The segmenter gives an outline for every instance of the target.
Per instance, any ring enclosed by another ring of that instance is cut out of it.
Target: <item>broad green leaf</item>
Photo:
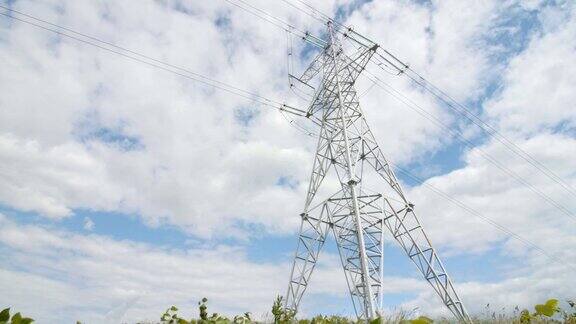
[[[11,323],[14,324],[21,324],[22,317],[20,313],[19,312],[15,314],[14,314],[11,319]]]
[[[22,318],[21,323],[22,324],[29,324],[33,322],[34,322],[34,320],[30,318]]]
[[[7,322],[10,318],[10,308],[6,308],[0,312],[0,322]]]
[[[558,310],[558,300],[556,299],[550,299],[544,304],[539,304],[535,306],[536,314],[537,315],[542,315],[548,317],[552,317]]]
[[[559,301],[556,299],[551,299],[546,302],[546,305],[552,308],[557,309],[558,307]]]

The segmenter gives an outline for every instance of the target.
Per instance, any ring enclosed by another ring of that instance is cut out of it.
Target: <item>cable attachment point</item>
[[[409,203],[404,207],[406,207],[406,211],[408,212],[412,212],[414,209],[415,205],[413,203]]]
[[[404,68],[400,69],[399,68],[398,75],[405,73],[405,71],[409,69],[409,64],[407,63],[404,64],[403,62],[403,67]]]

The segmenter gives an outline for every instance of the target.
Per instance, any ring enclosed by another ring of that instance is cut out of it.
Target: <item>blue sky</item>
[[[68,39],[54,40],[54,34],[0,17],[0,57],[5,64],[0,76],[0,233],[0,273],[1,304],[14,307],[46,324],[82,320],[99,323],[156,319],[170,304],[176,304],[188,315],[195,315],[196,301],[208,296],[211,309],[231,315],[249,311],[264,319],[275,295],[284,295],[316,140],[297,131],[279,113],[235,96]],[[460,101],[575,188],[576,176],[572,162],[576,157],[574,67],[567,63],[576,59],[576,12],[572,2],[536,1],[403,1],[385,0],[336,5],[329,1],[316,1],[314,5],[374,39]],[[488,153],[573,214],[576,210],[571,194],[411,82],[368,66],[369,70],[466,138],[468,147],[375,86],[360,101],[382,149],[393,162],[521,236],[568,261],[576,259],[575,252],[565,248],[576,242],[575,221],[485,160],[481,152]],[[299,106],[306,105],[287,88],[285,33],[225,1],[112,2],[36,1],[20,0],[0,2],[23,12],[111,42],[268,97]],[[425,185],[397,173],[470,312],[481,313],[487,303],[510,310],[515,306],[528,307],[549,298],[571,299],[576,287],[566,265],[555,263],[428,190]],[[438,317],[447,313],[394,242],[388,240],[385,251],[385,311],[409,310]],[[353,314],[333,239],[324,248],[321,260],[301,309],[303,314],[328,313]],[[322,35],[323,25],[282,2],[249,1],[303,29]],[[310,48],[295,39],[295,70],[303,69],[310,58]],[[359,93],[371,86],[369,79],[358,80]]]

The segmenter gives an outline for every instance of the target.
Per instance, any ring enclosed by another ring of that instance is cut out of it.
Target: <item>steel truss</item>
[[[446,271],[425,233],[414,211],[414,205],[408,201],[396,177],[378,145],[361,110],[355,86],[355,82],[377,49],[377,45],[362,43],[361,50],[350,58],[345,54],[340,40],[336,37],[333,25],[328,23],[329,43],[297,80],[308,85],[309,81],[320,74],[321,80],[308,111],[308,117],[321,126],[310,181],[303,211],[297,247],[293,263],[285,305],[287,309],[296,311],[308,285],[329,230],[334,234],[356,315],[361,319],[373,319],[381,313],[382,292],[384,227],[388,230],[449,309],[459,321],[470,322],[470,318],[458,296]],[[362,188],[364,168],[370,168],[382,178],[390,190],[390,194],[370,194]],[[312,204],[326,176],[331,170],[335,173],[341,185],[341,189],[331,197],[314,206]]]

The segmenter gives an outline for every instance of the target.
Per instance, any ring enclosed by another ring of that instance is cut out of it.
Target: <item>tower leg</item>
[[[443,302],[459,321],[471,323],[471,320],[468,315],[454,288],[450,278],[425,232],[413,211],[413,205],[409,204],[405,205],[401,205],[389,199],[385,199],[385,211],[384,223],[391,233],[393,237],[416,266],[425,279],[439,296]]]
[[[308,213],[301,214],[302,217],[298,239],[297,247],[293,262],[288,289],[285,304],[286,309],[296,312],[301,299],[308,285],[309,281],[317,262],[319,254],[326,238],[326,234],[328,230],[328,218],[326,206],[322,205],[319,212],[313,210]]]
[[[471,323],[470,318],[466,310],[453,286],[452,282],[423,228],[417,216],[414,212],[414,205],[408,201],[399,182],[377,143],[365,120],[361,119],[363,132],[361,154],[369,165],[384,179],[391,189],[390,196],[385,199],[384,212],[385,212],[384,223],[391,233],[393,237],[412,261],[446,306],[460,321]]]

